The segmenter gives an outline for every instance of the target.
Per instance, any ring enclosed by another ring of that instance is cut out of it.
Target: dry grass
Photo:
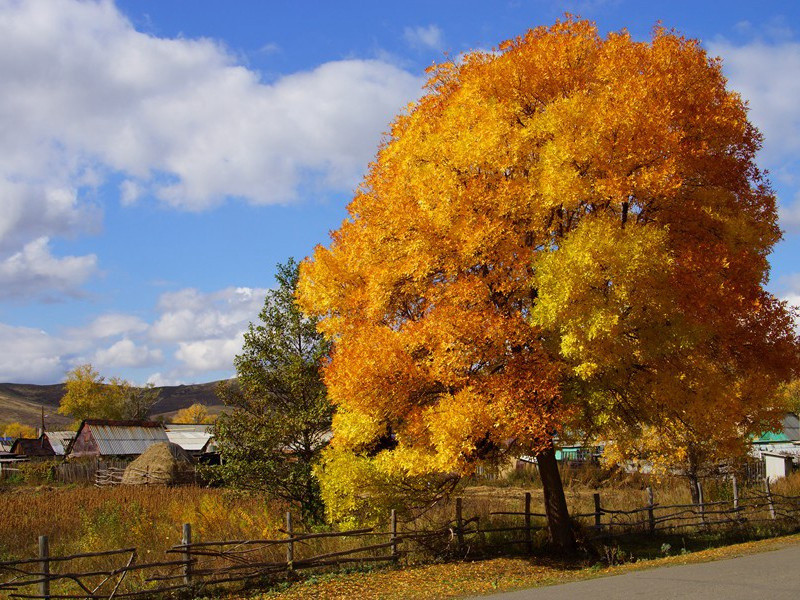
[[[86,486],[42,487],[37,488],[9,487],[0,492],[0,559],[25,558],[35,555],[38,535],[49,535],[52,554],[70,554],[136,546],[145,554],[161,555],[165,549],[180,542],[182,522],[191,522],[195,540],[225,539],[237,536],[268,536],[278,529],[283,508],[267,502],[260,496],[235,494],[221,490],[195,487],[127,486],[100,488]]]

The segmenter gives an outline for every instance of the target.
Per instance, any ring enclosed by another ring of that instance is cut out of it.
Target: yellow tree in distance
[[[553,542],[567,549],[573,544],[553,450],[553,435],[578,431],[615,440],[622,454],[651,429],[687,431],[686,444],[673,444],[673,457],[701,433],[714,449],[740,450],[747,433],[777,422],[778,410],[767,402],[798,367],[798,343],[789,309],[765,291],[770,250],[780,238],[774,195],[753,160],[761,142],[738,93],[727,90],[719,60],[708,57],[698,42],[657,27],[650,42],[636,42],[624,31],[600,37],[593,23],[569,17],[553,26],[534,29],[491,52],[476,52],[432,68],[426,94],[398,118],[348,209],[350,218],[302,265],[298,296],[304,310],[321,317],[320,328],[335,344],[331,362],[324,371],[330,398],[338,407],[322,485],[331,512],[341,505],[356,511],[369,473],[377,481],[435,473],[469,475],[481,461],[528,453],[537,456]]]
[[[207,407],[199,403],[195,403],[190,406],[180,410],[176,413],[172,420],[173,423],[178,424],[209,424],[214,422],[214,417],[209,414]]]

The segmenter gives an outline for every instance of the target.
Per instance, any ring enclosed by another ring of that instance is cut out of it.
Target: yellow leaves
[[[337,344],[325,381],[343,416],[335,422],[339,452],[358,451],[387,433],[394,445],[363,459],[381,477],[438,471],[467,472],[480,456],[516,447],[532,451],[560,427],[604,431],[633,440],[643,428],[683,421],[692,434],[667,447],[678,457],[704,428],[719,431],[713,443],[730,449],[733,431],[750,430],[769,415],[756,390],[769,395],[798,365],[797,340],[786,312],[761,287],[767,276],[766,255],[779,236],[774,196],[753,162],[760,140],[738,95],[726,89],[719,63],[708,58],[699,43],[659,29],[650,43],[634,42],[626,31],[600,38],[594,23],[570,18],[505,42],[497,54],[475,53],[432,69],[427,94],[397,120],[349,208],[350,217],[334,235],[330,250],[319,247],[302,268],[298,299],[304,309],[322,317],[321,329]],[[665,439],[666,427],[651,439]]]
[[[214,415],[209,415],[207,407],[196,402],[195,404],[180,410],[176,413],[172,420],[173,423],[180,424],[206,424],[213,423],[215,419]]]

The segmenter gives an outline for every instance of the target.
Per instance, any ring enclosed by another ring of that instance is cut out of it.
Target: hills
[[[30,384],[0,383],[0,422],[18,422],[35,427],[40,426],[42,408],[44,408],[46,428],[50,430],[56,430],[68,426],[73,420],[57,413],[57,409],[65,391],[64,384],[38,385]],[[208,407],[210,413],[215,414],[220,412],[223,406],[215,392],[218,382],[173,386],[165,386],[153,388],[159,392],[158,400],[151,411],[151,418],[163,417],[168,420],[177,411],[196,403],[202,404]]]

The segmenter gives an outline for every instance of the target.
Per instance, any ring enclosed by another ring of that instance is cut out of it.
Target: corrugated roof
[[[46,435],[55,453],[60,456],[64,455],[69,444],[76,435],[76,431],[47,431],[45,435]]]
[[[160,424],[130,422],[92,421],[87,420],[83,425],[89,427],[98,446],[101,455],[137,455],[142,453],[152,445],[159,442],[169,442],[166,432]]]
[[[169,427],[166,432],[166,434],[170,442],[176,444],[188,452],[200,452],[212,436],[208,431],[202,431],[178,429],[173,429]]]
[[[767,443],[786,442],[790,441],[787,435],[783,432],[765,432],[753,440],[753,443]]]

